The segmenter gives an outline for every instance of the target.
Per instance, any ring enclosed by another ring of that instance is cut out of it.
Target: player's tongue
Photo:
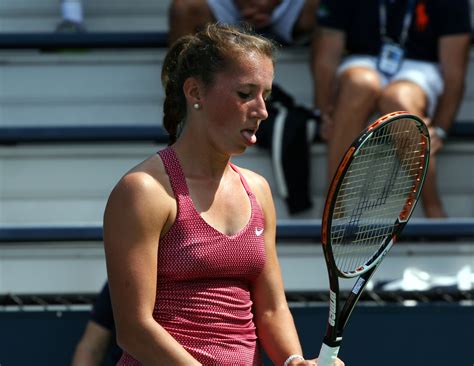
[[[249,144],[255,144],[257,140],[256,136],[254,132],[255,131],[249,130],[243,130],[241,134],[246,139]]]

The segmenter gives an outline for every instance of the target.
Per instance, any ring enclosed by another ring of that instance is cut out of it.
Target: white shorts
[[[388,78],[383,73],[378,72],[382,82],[382,87],[393,81],[400,80],[408,80],[420,86],[427,96],[428,102],[427,110],[428,116],[432,116],[435,110],[438,98],[443,91],[444,87],[444,83],[439,65],[433,62],[422,61],[409,59],[405,59],[399,71],[393,77]],[[377,57],[364,55],[351,55],[343,60],[337,71],[338,75],[344,71],[352,67],[365,67],[373,70],[377,70]]]
[[[272,21],[270,27],[270,31],[284,41],[290,44],[294,42],[293,36],[292,35],[294,26],[298,19],[304,4],[306,0],[283,0],[275,9],[272,14]],[[214,16],[218,22],[231,25],[237,25],[243,21],[233,0],[207,0],[208,4]]]

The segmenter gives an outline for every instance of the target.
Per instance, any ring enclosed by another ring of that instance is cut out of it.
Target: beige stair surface
[[[101,222],[106,200],[112,188],[121,176],[130,168],[165,146],[149,143],[108,143],[106,144],[91,144],[21,145],[0,147],[0,224],[94,224]],[[474,156],[474,145],[469,142],[449,143],[441,154],[439,165],[439,180],[441,193],[449,215],[453,217],[474,217],[474,174],[472,168],[472,163]],[[270,157],[268,153],[257,148],[251,148],[244,155],[233,158],[236,164],[255,170],[267,178],[273,190],[279,219],[295,218],[288,215],[284,200],[277,190]],[[320,218],[325,194],[325,144],[315,144],[312,149],[312,193],[315,200],[315,208],[307,213],[302,218]],[[414,216],[422,216],[419,206]]]
[[[168,28],[167,16],[170,0],[136,0],[132,1],[120,0],[82,0],[85,26],[88,31],[162,31]],[[60,19],[60,0],[1,0],[0,5],[0,32],[45,32],[54,31]]]
[[[0,293],[29,294],[74,293],[93,293],[100,289],[106,278],[106,272],[104,250],[101,242],[75,242],[36,243],[3,243],[0,247]],[[389,255],[390,259],[382,264],[373,280],[380,281],[390,281],[402,279],[405,268],[411,268],[426,272],[432,275],[456,277],[461,270],[474,270],[474,246],[468,242],[423,243],[416,242],[393,246]],[[321,246],[318,242],[303,244],[296,242],[279,242],[277,247],[286,291],[315,291],[326,290],[328,286],[327,273]],[[341,285],[341,289],[350,289],[354,281],[344,281]]]
[[[0,51],[0,126],[21,125],[89,125],[98,124],[105,125],[140,123],[161,124],[162,106],[164,96],[160,79],[161,67],[166,49],[150,50],[90,50],[63,52],[42,52],[31,50],[9,50]],[[281,50],[278,60],[275,81],[294,96],[296,102],[311,107],[312,103],[313,88],[308,62],[309,57],[307,48]],[[456,120],[474,121],[474,51],[472,51],[468,71],[465,95]]]
[[[161,67],[166,50],[112,50],[45,51],[33,50],[0,50],[0,126],[93,126],[98,125],[119,126],[137,124],[160,125],[162,116],[163,93],[160,82]],[[100,225],[107,197],[114,184],[129,168],[164,146],[143,142],[139,143],[42,144],[23,144],[0,147],[0,226],[23,226]],[[47,243],[1,243],[0,248],[0,293],[97,292],[106,277],[102,243],[91,241]],[[160,1],[142,0],[83,0],[85,24],[88,32],[166,31],[169,0]],[[467,265],[474,269],[472,243],[450,243],[415,243],[394,248],[390,263],[382,265],[377,275],[378,280],[391,280],[400,278],[405,268],[411,266],[430,271],[443,268],[441,275],[454,275]],[[472,142],[449,141],[439,160],[439,185],[449,216],[456,218],[474,217],[474,175],[472,167],[474,146]],[[278,246],[286,289],[291,290],[327,289],[327,276],[320,246],[316,243],[304,244],[297,242],[282,243]],[[59,0],[1,0],[0,5],[0,32],[53,32],[60,19]],[[281,50],[278,60],[275,80],[293,95],[298,103],[311,107],[313,87],[308,65],[309,55],[307,48]],[[252,147],[245,155],[233,159],[237,164],[253,169],[266,177],[273,188],[279,220],[296,219],[288,215],[283,197],[277,191],[270,158],[267,152]],[[304,219],[317,220],[321,217],[326,177],[325,145],[319,143],[312,146],[312,192],[315,203],[314,209],[304,215]],[[466,92],[457,119],[474,121],[474,51],[471,49]],[[417,207],[414,217],[421,217],[421,207]],[[470,9],[474,12],[474,0]]]

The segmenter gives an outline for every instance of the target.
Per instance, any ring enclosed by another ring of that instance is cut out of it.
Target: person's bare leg
[[[333,126],[330,137],[328,141],[328,180],[331,181],[339,163],[344,153],[353,141],[365,127],[369,117],[374,110],[375,105],[380,92],[380,78],[376,72],[366,68],[354,67],[343,72],[339,79],[338,91],[332,119]]]
[[[293,30],[293,35],[294,39],[304,39],[310,37],[313,33],[315,29],[316,23],[316,14],[319,3],[320,0],[305,0],[305,3],[298,18]]]
[[[400,110],[404,110],[424,118],[426,116],[427,100],[425,93],[418,85],[408,81],[398,81],[388,85],[382,93],[379,102],[379,110],[384,114]],[[430,162],[422,194],[422,200],[425,216],[429,218],[442,218],[447,217],[438,191],[436,171],[436,157],[432,154],[430,157]]]
[[[215,21],[214,17],[208,5],[206,0],[172,0],[168,11],[169,31],[169,45],[173,44],[177,39],[184,35],[195,33],[207,23]]]
[[[429,218],[446,218],[447,216],[445,211],[443,205],[438,189],[437,185],[436,162],[436,155],[431,154],[430,158],[430,162],[424,186],[422,193],[422,200],[425,216]]]

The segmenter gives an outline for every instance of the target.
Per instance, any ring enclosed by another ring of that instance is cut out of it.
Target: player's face
[[[215,137],[214,141],[219,141],[223,148],[231,154],[242,153],[246,147],[256,144],[255,134],[262,120],[268,117],[265,102],[270,93],[274,74],[273,62],[270,58],[255,53],[251,53],[234,62],[233,66],[224,72],[217,74],[214,84],[206,93],[206,109],[210,132]]]

